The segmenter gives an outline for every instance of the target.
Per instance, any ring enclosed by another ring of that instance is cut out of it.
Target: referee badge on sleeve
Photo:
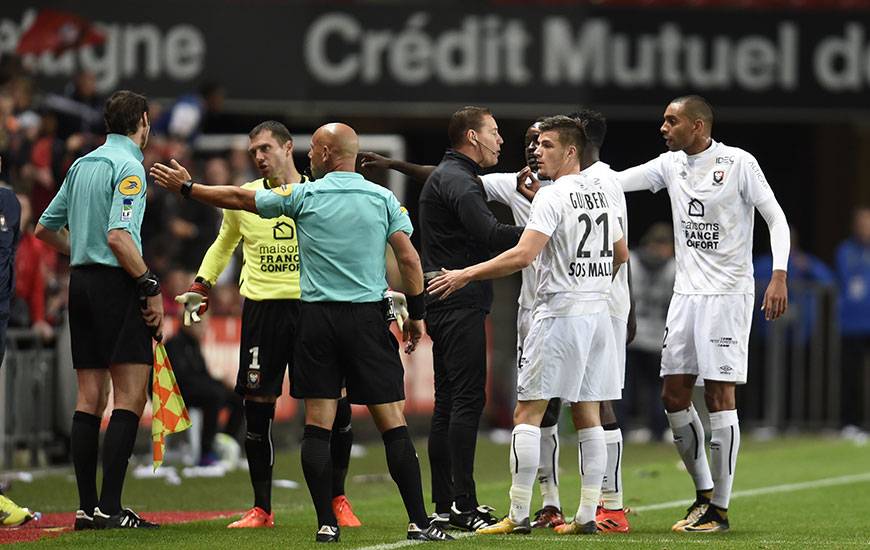
[[[121,215],[120,217],[121,221],[129,221],[132,219],[133,207],[133,199],[124,198],[123,201]]]
[[[120,182],[118,186],[121,194],[127,196],[139,195],[143,188],[141,179],[137,176],[133,175],[125,178]]]

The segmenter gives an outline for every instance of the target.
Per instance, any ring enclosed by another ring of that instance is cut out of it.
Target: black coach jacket
[[[499,223],[487,205],[483,188],[478,176],[481,170],[480,166],[470,158],[458,152],[448,149],[442,160],[426,181],[420,196],[419,224],[421,229],[422,261],[424,273],[438,272],[441,268],[459,269],[488,260],[492,255],[510,248],[518,243],[523,227]],[[459,308],[479,308],[488,312],[492,302],[492,283],[488,281],[476,281],[471,283],[445,300],[429,299],[427,306],[429,310]]]

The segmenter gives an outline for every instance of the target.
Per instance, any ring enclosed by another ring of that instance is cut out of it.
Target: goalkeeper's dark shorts
[[[299,309],[299,300],[292,299],[274,300],[258,300],[245,299],[243,307],[239,367],[235,391],[241,395],[264,396],[281,396],[285,374],[293,363],[294,344],[298,325]]]
[[[74,266],[71,270],[68,305],[73,365],[75,369],[107,368],[111,365],[122,364],[153,364],[153,357],[151,329],[146,325],[142,315],[134,279],[119,267],[93,264],[82,266]]]
[[[369,405],[389,403],[404,400],[404,370],[400,359],[398,342],[390,330],[384,302],[358,303],[336,302],[302,302],[299,329],[296,344],[291,395],[297,398],[339,399],[342,387],[346,387],[348,400],[354,404]]]

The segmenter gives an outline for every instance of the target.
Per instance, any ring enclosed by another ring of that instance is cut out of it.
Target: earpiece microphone
[[[475,143],[483,147],[491,153],[495,155],[499,154],[494,150],[490,148],[478,140]]]

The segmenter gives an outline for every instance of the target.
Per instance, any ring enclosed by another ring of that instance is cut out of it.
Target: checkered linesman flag
[[[153,375],[152,406],[152,430],[153,466],[155,471],[163,463],[166,435],[183,431],[191,427],[191,421],[173,372],[164,344],[158,343],[155,349]]]

